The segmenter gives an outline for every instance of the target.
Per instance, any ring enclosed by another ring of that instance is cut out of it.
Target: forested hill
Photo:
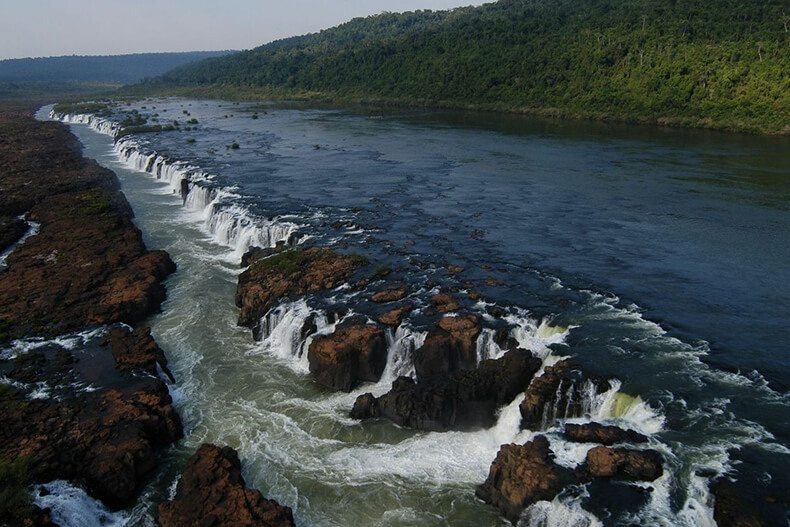
[[[210,59],[174,70],[138,90],[204,94],[216,96],[255,97],[301,95],[324,96],[338,100],[360,100],[468,107],[553,114],[790,133],[790,5],[784,0],[501,0],[495,3],[440,12],[422,11],[361,18],[315,34],[278,41],[227,57]]]
[[[109,56],[70,56],[0,60],[0,82],[95,82],[125,84],[137,82],[145,78],[160,75],[179,66],[211,57],[227,55],[229,51],[199,51],[178,53],[151,53]]]

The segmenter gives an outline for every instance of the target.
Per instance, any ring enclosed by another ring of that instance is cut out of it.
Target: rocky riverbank
[[[166,382],[173,382],[164,353],[146,327],[132,327],[159,310],[166,295],[164,281],[176,267],[166,252],[147,249],[114,173],[81,156],[81,145],[63,124],[35,121],[31,107],[0,105],[0,253],[6,252],[0,280],[0,409],[4,425],[0,431],[0,472],[2,476],[0,524],[54,525],[50,512],[32,506],[28,485],[56,480],[73,481],[113,510],[132,506],[141,488],[158,465],[159,451],[183,437],[181,421],[173,406]],[[223,451],[235,486],[241,484],[238,458]],[[235,500],[213,506],[215,515],[226,506],[236,514]],[[198,475],[192,490],[200,492],[204,480]],[[240,496],[248,501],[258,491],[244,490]],[[268,525],[268,515],[248,524]],[[189,466],[185,481],[198,469]]]
[[[168,388],[157,372],[167,372],[166,359],[146,328],[131,330],[127,324],[135,324],[157,311],[166,294],[163,280],[176,269],[166,252],[148,250],[132,220],[132,214],[114,174],[81,156],[81,146],[64,125],[36,121],[28,107],[0,107],[0,202],[3,248],[10,250],[0,277],[0,343],[5,349],[0,360],[0,410],[4,425],[0,434],[0,463],[16,475],[18,501],[2,510],[3,520],[13,524],[26,518],[37,523],[47,516],[34,511],[22,492],[27,484],[62,479],[77,482],[112,509],[130,506],[147,476],[157,467],[157,451],[182,437],[181,422],[172,405]]]

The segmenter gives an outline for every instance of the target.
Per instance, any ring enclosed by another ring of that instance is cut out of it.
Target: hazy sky
[[[0,0],[0,59],[79,54],[120,54],[141,52],[233,49],[248,49],[275,39],[312,32],[333,26],[353,18],[388,11],[400,12],[421,9],[445,9],[459,6],[484,3],[478,0],[284,0],[277,1],[233,0]]]

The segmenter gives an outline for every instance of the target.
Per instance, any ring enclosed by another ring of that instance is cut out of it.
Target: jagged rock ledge
[[[355,254],[343,255],[329,249],[313,247],[305,249],[295,248],[273,252],[269,250],[254,250],[244,256],[242,263],[250,266],[239,276],[235,301],[240,310],[238,325],[252,328],[255,339],[260,337],[260,319],[282,299],[332,289],[345,283],[352,275],[356,268],[367,265],[367,259]]]
[[[182,437],[181,421],[172,406],[167,387],[157,372],[168,374],[164,355],[146,328],[131,329],[117,323],[134,324],[158,310],[166,295],[163,280],[176,268],[165,251],[147,251],[115,174],[82,157],[80,143],[63,124],[35,121],[31,107],[0,105],[0,203],[3,246],[13,244],[28,230],[30,221],[40,224],[39,232],[13,248],[0,275],[0,345],[15,338],[48,337],[97,328],[94,337],[85,337],[85,346],[66,347],[56,342],[0,360],[0,375],[6,379],[0,386],[0,414],[4,416],[0,437],[0,469],[15,474],[16,490],[24,493],[28,484],[63,479],[80,482],[90,494],[114,509],[129,506],[157,462],[156,451]],[[32,525],[51,525],[47,512],[30,508],[23,499],[0,523],[20,523],[25,519]]]
[[[187,462],[176,499],[160,504],[158,523],[163,527],[208,527],[226,525],[242,526],[293,527],[294,523],[291,509],[272,500],[265,499],[258,490],[247,488],[241,473],[241,465],[236,451],[229,447],[221,447],[211,444],[203,444]]]

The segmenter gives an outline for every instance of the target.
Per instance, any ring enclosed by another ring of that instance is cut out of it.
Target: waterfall
[[[171,159],[155,152],[145,152],[133,136],[125,136],[115,142],[114,150],[119,159],[126,167],[139,172],[144,172],[167,184],[173,192],[181,195],[185,208],[200,213],[204,229],[215,242],[233,249],[233,257],[239,258],[251,247],[274,247],[279,243],[289,243],[299,227],[295,223],[259,217],[235,202],[242,197],[226,188],[211,188],[202,183],[212,180],[213,176],[204,172],[198,167],[185,162]],[[57,114],[53,111],[50,118],[73,124],[85,124],[98,132],[115,138],[122,129],[117,123],[104,118],[83,114],[72,115]]]
[[[422,346],[427,335],[427,332],[414,331],[413,329],[403,324],[401,324],[394,332],[391,328],[386,330],[386,335],[388,350],[387,363],[379,384],[383,385],[389,389],[393,381],[401,376],[416,377],[413,361],[413,354],[415,350]]]
[[[485,360],[492,359],[498,359],[504,355],[506,351],[501,348],[495,341],[496,333],[493,329],[487,328],[483,328],[476,342],[477,356],[477,363],[479,364]]]
[[[259,349],[285,360],[296,370],[305,373],[309,372],[309,363],[307,357],[307,351],[315,335],[331,333],[334,329],[338,321],[335,317],[328,317],[325,312],[311,309],[303,298],[298,301],[281,304],[273,308],[260,320],[260,342]]]

